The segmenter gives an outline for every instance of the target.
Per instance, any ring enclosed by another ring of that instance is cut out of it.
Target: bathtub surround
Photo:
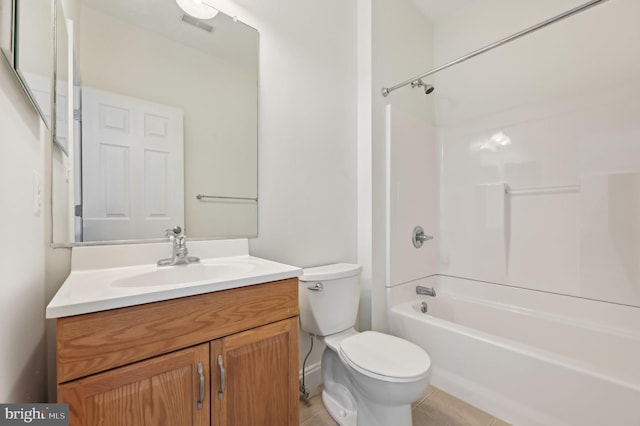
[[[434,357],[433,383],[458,397],[516,424],[531,425],[564,424],[636,424],[640,421],[635,406],[640,398],[640,378],[635,357],[640,350],[640,284],[638,280],[638,200],[640,88],[637,71],[640,59],[637,49],[629,48],[628,39],[640,37],[639,30],[630,17],[640,13],[638,2],[623,0],[606,3],[545,30],[437,74],[433,82],[435,115],[432,121],[391,99],[391,109],[418,116],[435,129],[438,162],[425,162],[437,169],[439,194],[428,201],[437,205],[439,263],[435,271],[404,282],[418,264],[405,265],[392,247],[396,238],[404,242],[402,217],[387,214],[387,298],[392,332],[422,345]],[[519,4],[502,0],[475,1],[452,16],[436,21],[433,34],[436,64],[442,64],[582,3],[544,1]],[[431,140],[424,136],[418,148],[392,142],[388,162],[393,178],[386,186],[389,209],[408,192],[430,192],[431,180],[423,176],[393,172],[403,167],[392,159],[420,156]],[[421,314],[414,285],[435,286],[438,296],[427,300],[429,315]],[[417,126],[387,120],[386,134],[417,133]],[[613,21],[612,30],[602,37],[591,29]],[[401,300],[415,305],[409,320],[398,304]],[[420,209],[423,199],[406,204],[405,209]],[[404,249],[413,247],[407,239]]]
[[[640,85],[636,82],[626,81],[613,86],[594,89],[587,94],[579,93],[554,98],[439,129],[442,156],[441,187],[441,273],[640,307],[640,283],[637,271],[638,236],[637,203],[640,152],[636,140],[640,130],[634,112],[640,111]],[[472,145],[496,130],[503,128],[512,140],[512,146],[475,152]],[[510,187],[503,197],[486,198],[478,197],[477,188],[498,181],[506,182]],[[487,209],[493,209],[493,219],[505,215],[504,228],[496,228],[497,223],[478,222]],[[478,239],[479,233],[504,232],[504,242],[496,246],[497,234],[490,240]]]
[[[632,176],[638,172],[637,121],[640,93],[635,72],[640,58],[635,50],[627,52],[624,47],[629,33],[638,31],[629,18],[638,12],[639,3],[623,0],[604,4],[496,50],[433,76],[437,89],[418,111],[401,97],[390,99],[391,107],[434,124],[440,163],[424,160],[422,175],[429,166],[439,167],[439,202],[431,198],[431,204],[439,204],[439,265],[435,272],[640,307],[637,259],[636,183]],[[455,14],[436,21],[433,34],[437,65],[582,3],[576,0],[562,4],[546,1],[527,5],[527,14],[508,1],[494,0],[470,5]],[[403,240],[402,232],[392,233],[410,224],[398,224],[388,213],[387,257],[386,286],[405,282],[408,277],[394,276],[409,271],[393,259],[395,239]],[[414,179],[399,175],[387,197],[394,202],[409,192],[417,192],[415,179],[420,179],[428,193],[432,181],[416,172]],[[590,29],[602,22],[617,22],[615,30],[592,43]],[[393,143],[388,160],[393,168],[393,157],[423,156],[418,149],[402,154],[401,143]],[[566,63],[569,51],[571,61],[561,68],[533,66],[542,63]],[[435,101],[435,122],[424,114]],[[418,209],[423,200],[419,198],[407,206],[408,211]],[[592,65],[593,49],[606,58]],[[589,39],[590,52],[576,48]],[[391,95],[411,96],[408,87]],[[391,127],[386,134],[400,131]]]
[[[640,59],[636,50],[625,48],[628,37],[640,37],[640,32],[630,17],[640,13],[638,2],[623,0],[606,3],[436,75],[436,120],[441,163],[440,205],[441,243],[440,273],[640,307],[640,286],[635,259],[638,251],[636,209],[638,189],[634,175],[640,172],[637,113],[640,109],[640,87],[636,70]],[[434,33],[436,61],[442,62],[486,42],[550,16],[583,2],[538,2],[526,12],[507,1],[495,0],[473,5],[437,23]],[[504,198],[479,198],[475,188],[504,183],[510,187]],[[478,215],[492,208],[494,220],[504,214],[504,229],[479,221]],[[617,24],[603,37],[594,36],[592,27],[609,21]],[[490,229],[506,234],[504,243],[497,246],[485,238]],[[507,143],[492,143],[495,135],[502,135]],[[565,64],[559,69],[540,64]],[[507,265],[494,263],[503,258]]]
[[[509,203],[508,186],[504,183],[476,185],[472,190],[472,196],[474,200],[474,210],[472,226],[472,249],[474,254],[471,269],[471,276],[479,276],[486,277],[488,281],[497,282],[503,282],[506,278],[507,274],[509,246]]]
[[[386,169],[387,191],[387,228],[386,232],[388,241],[387,264],[388,283],[402,283],[433,274],[437,272],[438,244],[439,239],[437,215],[437,205],[433,202],[437,197],[437,156],[435,130],[432,126],[392,105],[387,105],[386,114],[387,131],[386,144],[387,165]],[[426,235],[435,236],[433,240],[426,241],[419,249],[411,243],[412,230],[417,226],[422,226]]]
[[[611,297],[608,293],[615,292],[616,298],[627,303],[638,304],[640,300],[639,290],[640,286],[640,249],[640,171],[626,173],[603,173],[583,176],[580,183],[581,193],[579,212],[581,219],[579,227],[581,257],[579,266],[581,286],[586,294],[595,299],[606,300]],[[600,244],[590,244],[589,241],[598,241]]]

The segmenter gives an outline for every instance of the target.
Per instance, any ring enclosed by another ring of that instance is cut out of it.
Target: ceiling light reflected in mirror
[[[209,5],[201,0],[176,0],[179,7],[186,13],[198,19],[205,20],[212,19],[218,14],[218,10]]]

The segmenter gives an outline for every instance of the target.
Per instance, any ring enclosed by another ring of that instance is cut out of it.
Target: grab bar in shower
[[[210,199],[231,200],[235,200],[250,201],[257,202],[259,198],[244,197],[240,197],[220,196],[216,196],[200,194],[196,194],[196,199],[200,200],[205,199]]]

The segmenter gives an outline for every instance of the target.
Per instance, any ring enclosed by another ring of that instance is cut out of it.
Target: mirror
[[[39,113],[47,127],[51,127],[54,56],[53,35],[54,9],[53,2],[44,0],[15,0],[14,7],[15,18],[14,37],[14,68],[36,109]]]
[[[257,115],[258,31],[223,13],[207,20],[199,20],[185,14],[173,0],[77,0],[73,18],[74,62],[77,66],[72,79],[75,122],[69,135],[55,134],[60,139],[66,137],[74,157],[66,163],[73,169],[72,189],[54,183],[53,212],[66,211],[67,219],[54,218],[54,223],[75,221],[78,225],[64,235],[54,233],[54,243],[86,243],[142,241],[165,238],[165,229],[180,225],[189,238],[206,239],[257,236]],[[75,208],[56,208],[56,203],[67,204]],[[73,194],[74,202],[68,203],[68,194]]]
[[[69,107],[70,79],[72,76],[70,72],[69,60],[70,42],[70,37],[62,7],[60,0],[56,0],[56,31],[55,44],[56,48],[54,97],[55,97],[55,124],[53,134],[53,140],[69,158]]]
[[[32,103],[42,118],[47,128],[51,128],[53,75],[54,61],[53,39],[54,33],[54,11],[53,2],[42,0],[0,0],[0,51],[14,71]]]
[[[13,66],[13,49],[14,23],[13,4],[13,0],[0,0],[0,50],[11,66]]]

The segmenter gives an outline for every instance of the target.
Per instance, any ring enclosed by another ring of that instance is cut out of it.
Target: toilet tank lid
[[[346,263],[337,263],[328,265],[314,267],[308,268],[304,268],[302,274],[299,278],[300,281],[320,281],[344,278],[359,275],[362,269],[361,265]]]

